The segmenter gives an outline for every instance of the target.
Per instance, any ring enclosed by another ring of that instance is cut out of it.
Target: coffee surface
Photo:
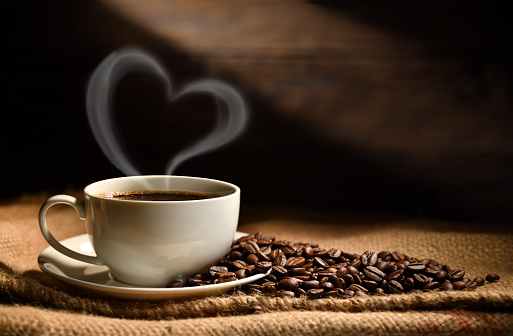
[[[200,192],[179,191],[158,191],[140,190],[135,191],[127,191],[113,192],[101,194],[97,195],[97,196],[114,199],[128,200],[149,201],[185,201],[207,199],[217,197],[219,196],[215,194],[199,193]]]

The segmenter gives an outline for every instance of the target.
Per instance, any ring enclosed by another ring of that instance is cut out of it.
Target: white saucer
[[[99,266],[78,261],[63,255],[51,247],[49,247],[42,251],[38,258],[38,264],[42,271],[58,280],[79,290],[110,297],[134,300],[180,300],[221,294],[241,285],[255,281],[264,277],[268,274],[258,274],[247,278],[225,283],[193,287],[171,288],[158,288],[140,287],[122,283],[111,277],[109,270],[106,266]],[[86,233],[60,241],[63,245],[73,250],[89,255],[95,255]],[[236,232],[234,240],[248,234]]]

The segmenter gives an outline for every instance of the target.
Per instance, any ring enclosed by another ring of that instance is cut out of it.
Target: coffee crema
[[[95,196],[102,197],[112,199],[125,200],[148,201],[186,201],[208,199],[218,197],[221,195],[213,194],[196,192],[186,191],[165,191],[143,190],[136,190],[134,191],[124,191],[103,193]]]

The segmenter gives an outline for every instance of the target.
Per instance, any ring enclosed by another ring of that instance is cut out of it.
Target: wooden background
[[[288,205],[348,212],[386,212],[425,217],[508,222],[513,220],[513,127],[512,26],[505,7],[479,1],[332,1],[328,3],[293,0],[240,1],[116,0],[78,1],[7,2],[1,14],[5,47],[2,52],[3,121],[2,126],[2,198],[38,191],[62,192],[67,187],[80,188],[95,180],[123,175],[104,156],[90,131],[85,111],[85,92],[87,81],[97,65],[113,50],[128,45],[143,47],[164,62],[177,88],[200,78],[219,78],[239,89],[251,108],[251,119],[245,134],[226,148],[190,160],[179,167],[175,174],[218,178],[238,184],[243,190],[243,205]],[[114,116],[127,151],[143,173],[161,174],[170,155],[207,132],[216,118],[209,97],[185,100],[170,106],[164,101],[161,83],[153,77],[133,75],[119,86]]]

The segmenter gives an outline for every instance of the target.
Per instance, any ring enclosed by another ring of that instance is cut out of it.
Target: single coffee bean
[[[248,267],[248,263],[245,262],[241,260],[235,260],[230,263],[234,268],[239,269],[246,269]]]
[[[392,259],[391,252],[387,251],[382,251],[378,254],[378,258],[384,261],[388,261]]]
[[[269,255],[269,258],[274,261],[280,253],[280,250],[279,249],[275,249],[274,251],[273,249]]]
[[[388,264],[383,271],[384,273],[389,274],[394,272],[398,270],[398,268],[396,264]]]
[[[420,263],[411,263],[406,266],[406,268],[407,270],[412,273],[422,273],[426,268],[426,266],[424,264]]]
[[[485,279],[484,279],[481,277],[477,277],[473,279],[473,283],[474,282],[479,286],[483,285],[485,283]]]
[[[353,284],[355,283],[353,276],[351,274],[347,274],[342,277],[342,278],[346,284],[346,287],[348,287]]]
[[[426,275],[422,274],[415,274],[414,273],[413,278],[415,282],[419,288],[423,288],[429,281],[429,279]]]
[[[447,273],[445,271],[441,270],[437,272],[433,278],[435,281],[439,282],[443,282],[445,281],[447,277]]]
[[[351,266],[347,266],[346,268],[348,273],[352,275],[359,275],[360,272],[359,271],[356,267]]]
[[[466,283],[462,281],[456,281],[452,283],[453,287],[457,290],[461,290],[467,287],[467,283]]]
[[[368,290],[372,292],[373,291],[378,287],[378,283],[376,281],[368,280],[363,280],[362,282],[362,286],[366,288]]]
[[[337,277],[339,277],[339,278],[347,274],[348,274],[348,272],[347,268],[343,266],[338,269],[336,273]]]
[[[350,290],[345,290],[344,295],[344,296],[349,297],[354,297],[355,293],[354,291]]]
[[[262,249],[256,252],[256,256],[257,256],[259,261],[270,261],[270,258],[264,253]]]
[[[404,271],[403,269],[399,269],[391,273],[386,277],[388,280],[389,281],[393,280],[397,280],[403,277]]]
[[[499,280],[500,280],[500,276],[494,273],[489,273],[491,274],[486,275],[486,280],[489,282],[495,282]]]
[[[281,280],[278,285],[278,288],[283,289],[281,290],[296,291],[299,287],[300,282],[298,279],[294,278],[287,278]]]
[[[423,289],[430,290],[436,289],[436,288],[440,287],[440,283],[435,281],[430,281],[432,282],[429,282],[425,285],[424,285]]]
[[[293,247],[287,246],[283,248],[282,251],[287,257],[292,257],[296,256],[296,251]]]
[[[362,285],[354,284],[349,287],[348,286],[348,290],[351,290],[355,292],[359,291],[362,292],[368,292],[368,290],[364,287]]]
[[[404,292],[404,288],[403,287],[398,281],[394,280],[390,280],[388,283],[387,288],[388,292],[392,294],[399,294]]]
[[[209,274],[213,277],[215,277],[217,273],[222,272],[228,272],[228,268],[224,266],[211,266],[209,269]]]
[[[403,288],[404,286],[405,290],[409,290],[415,287],[416,287],[416,283],[414,279],[410,277],[404,279],[403,284]],[[415,275],[417,275],[416,273]]]
[[[243,279],[247,277],[246,273],[246,269],[240,269],[235,272],[237,278],[239,279]]]
[[[294,297],[296,296],[294,292],[292,291],[280,291],[279,294],[281,297]]]
[[[303,289],[301,288],[297,288],[297,290],[295,292],[297,297],[307,296],[307,292]]]
[[[442,268],[442,270],[446,272],[447,273],[449,273],[452,269],[447,265],[443,265]]]
[[[288,259],[285,265],[285,267],[290,268],[297,268],[303,266],[305,263],[305,258],[303,257],[292,257]]]
[[[376,253],[368,251],[366,251],[360,256],[361,265],[365,267],[368,266],[373,266],[376,264],[378,257],[378,256]]]
[[[320,296],[323,297],[335,297],[339,296],[338,291],[336,290],[333,290],[325,292]]]
[[[319,288],[320,289],[310,289],[306,291],[307,297],[311,298],[312,299],[319,298],[324,292],[324,290]]]
[[[314,263],[321,267],[328,268],[329,266],[330,265],[326,263],[322,258],[318,257],[314,257]]]
[[[373,266],[368,266],[363,270],[363,275],[364,273],[365,277],[373,281],[379,282],[383,280],[385,277],[386,276],[384,272]]]
[[[407,256],[402,253],[398,251],[394,251],[393,253],[392,251],[392,259],[396,261],[406,260],[407,258]]]
[[[255,264],[255,269],[256,271],[261,273],[265,273],[271,269],[273,265],[271,262],[267,261],[260,261]]]
[[[284,254],[280,254],[274,259],[273,264],[277,266],[285,266],[285,265],[287,262],[287,258]]]
[[[250,254],[255,254],[256,252],[260,250],[259,245],[252,241],[247,241],[244,247],[246,251]]]
[[[259,261],[260,261],[257,255],[255,254],[249,254],[245,259],[247,264],[255,264]],[[240,259],[239,262],[241,261]],[[236,262],[238,261],[233,261]],[[246,266],[247,268],[247,265]]]
[[[335,275],[333,274],[328,276],[328,281],[332,283],[335,288],[343,288],[343,280],[341,281],[342,280]]]
[[[351,266],[357,269],[359,269],[362,265],[362,264],[359,258],[357,259],[355,259],[349,263],[349,266]]]
[[[461,280],[464,277],[465,273],[463,270],[459,270],[453,270],[449,272],[448,273],[449,278],[453,281],[457,281]]]
[[[301,267],[297,267],[295,268],[291,268],[288,270],[288,274],[291,276],[296,276],[300,275],[301,276],[306,275],[310,272],[307,271],[307,269]]]
[[[229,259],[233,261],[235,260],[239,260],[243,258],[243,253],[238,251],[231,251],[229,255]]]
[[[303,254],[302,252],[303,257],[308,258],[309,258],[313,257],[314,253],[314,251],[312,247],[310,246],[305,246],[303,249]]]
[[[341,255],[341,251],[338,249],[332,248],[328,250],[327,253],[328,256],[333,259],[339,258]]]
[[[375,289],[374,289],[373,293],[376,295],[385,295],[385,291],[381,288],[379,287]]]
[[[177,288],[184,287],[184,284],[180,281],[172,281],[166,286],[169,288]]]
[[[454,290],[454,287],[452,283],[448,281],[445,281],[447,282],[442,283],[440,287],[443,290],[450,291]]]
[[[310,281],[305,281],[300,284],[301,288],[305,289],[306,290],[312,289],[319,288],[320,282],[316,280],[308,280]]]
[[[321,288],[325,290],[323,291],[327,291],[334,290],[335,289],[332,283],[328,281],[324,282],[323,282],[319,284],[319,288]]]

